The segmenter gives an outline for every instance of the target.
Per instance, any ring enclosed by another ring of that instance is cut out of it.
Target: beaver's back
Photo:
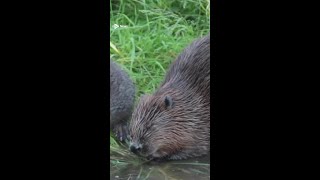
[[[111,120],[110,124],[119,123],[119,121],[126,121],[130,117],[132,110],[134,101],[135,89],[133,82],[132,82],[127,73],[120,68],[117,64],[110,59],[110,110]]]
[[[200,92],[201,96],[208,97],[208,100],[210,100],[210,35],[208,35],[196,41],[195,41],[186,48],[184,50],[172,64],[168,71],[162,86],[173,86],[180,89],[185,90],[190,90],[196,92]]]

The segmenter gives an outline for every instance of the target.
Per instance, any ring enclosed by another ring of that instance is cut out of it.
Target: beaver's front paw
[[[118,125],[116,125],[114,129],[115,136],[116,136],[118,140],[122,142],[126,140],[127,138],[128,130],[126,125],[120,124]]]

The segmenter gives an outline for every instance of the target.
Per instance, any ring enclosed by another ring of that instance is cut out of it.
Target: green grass
[[[110,57],[119,64],[127,71],[136,86],[137,91],[136,96],[136,101],[143,93],[152,93],[159,85],[163,79],[166,71],[171,63],[184,48],[193,40],[208,33],[210,26],[210,15],[209,0],[174,0],[170,1],[164,0],[110,0]],[[111,135],[110,138],[111,142],[110,144],[111,152],[118,152],[127,153],[125,148],[118,144]],[[114,156],[113,164],[118,163]],[[116,26],[119,28],[114,28]]]

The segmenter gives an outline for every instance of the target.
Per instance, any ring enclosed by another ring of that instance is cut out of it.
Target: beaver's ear
[[[165,103],[165,107],[168,108],[172,108],[174,104],[173,100],[172,100],[171,96],[165,96],[164,103]]]

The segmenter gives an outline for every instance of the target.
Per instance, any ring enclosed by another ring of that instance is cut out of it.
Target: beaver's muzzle
[[[129,149],[130,147],[130,151],[136,154],[139,154],[142,148],[141,144],[131,143]]]

